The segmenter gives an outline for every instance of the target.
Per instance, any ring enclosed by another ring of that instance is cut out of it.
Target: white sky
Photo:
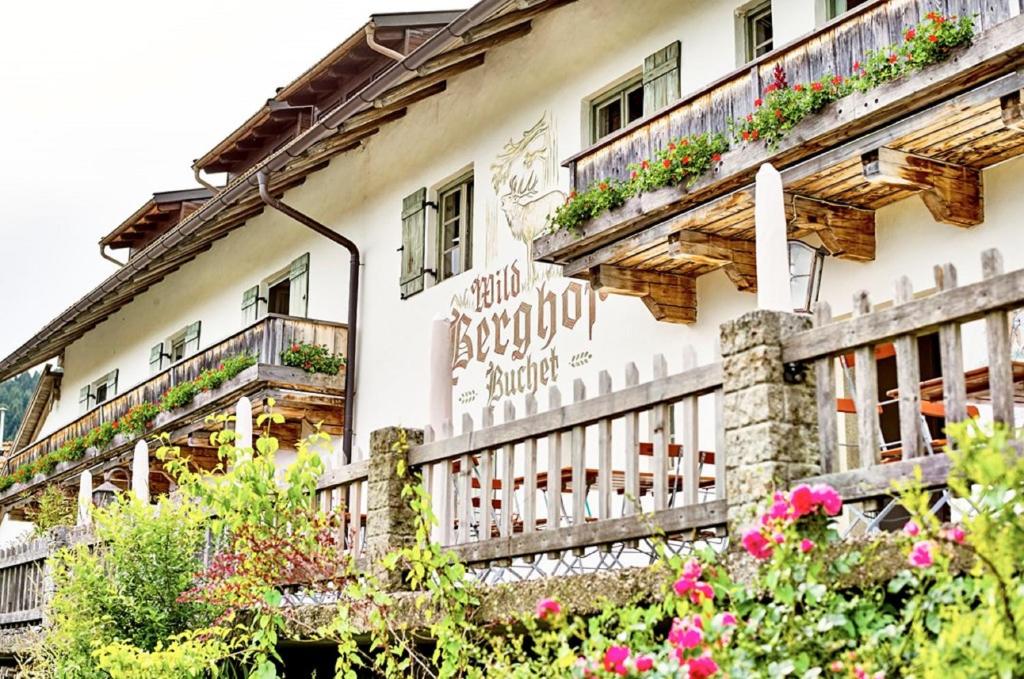
[[[371,13],[466,8],[472,0],[287,0],[176,0],[169,2],[130,0],[61,1],[5,3],[0,29],[0,121],[3,136],[0,169],[0,358],[7,355],[46,323],[115,270],[114,265],[100,258],[96,242],[146,201],[153,192],[195,187],[190,164],[240,124],[280,87],[293,79],[362,25]]]

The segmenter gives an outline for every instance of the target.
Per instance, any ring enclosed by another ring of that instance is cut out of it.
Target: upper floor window
[[[183,328],[166,339],[151,348],[149,362],[150,372],[154,374],[171,365],[198,351],[200,342],[201,321],[196,321]]]
[[[423,187],[405,197],[402,204],[402,235],[400,277],[400,296],[405,299],[423,290],[428,283],[438,283],[472,269],[474,183],[473,173],[471,169],[459,175],[456,180],[443,184],[438,189],[429,191],[432,200],[428,200],[428,188]],[[434,217],[427,220],[428,208],[432,208]]]
[[[871,0],[827,0],[828,4],[828,18],[831,19],[835,18],[846,12],[869,2]]]
[[[286,268],[268,277],[256,285],[244,291],[241,308],[243,325],[249,325],[265,314],[276,314],[306,317],[308,313],[308,294],[309,252],[296,259]]]
[[[81,412],[86,412],[92,408],[109,400],[117,394],[118,374],[119,371],[115,369],[88,385],[81,387],[79,401]]]
[[[631,123],[668,105],[679,99],[681,87],[680,78],[680,42],[676,41],[646,57],[640,73],[602,91],[587,101],[590,125],[588,142],[593,143],[627,126]]]
[[[439,192],[438,234],[439,238],[438,248],[437,281],[445,280],[470,269],[472,265],[472,213],[474,184],[472,175],[461,179]]]
[[[644,98],[642,77],[636,77],[624,84],[606,93],[593,101],[591,105],[592,139],[596,141],[643,117],[644,113]]]
[[[747,10],[743,16],[744,32],[746,43],[746,60],[751,61],[773,50],[773,26],[771,2],[765,2],[756,5]]]

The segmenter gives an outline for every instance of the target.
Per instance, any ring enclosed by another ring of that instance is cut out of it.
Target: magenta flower
[[[773,548],[759,530],[752,529],[743,534],[742,541],[743,545],[750,555],[759,560],[766,560],[772,556]]]
[[[903,532],[908,536],[912,537],[916,537],[920,532],[920,528],[916,522],[910,519],[903,527]]]
[[[653,658],[646,656],[639,656],[636,660],[635,667],[638,672],[646,672],[652,669],[654,664]]]
[[[775,533],[772,537],[773,541],[777,544],[783,544],[785,541],[785,536],[780,533]]]
[[[708,652],[698,657],[690,660],[687,662],[690,679],[705,679],[712,676],[718,672],[719,668],[717,664]]]
[[[610,646],[605,652],[603,660],[604,671],[613,672],[622,676],[628,675],[628,670],[626,664],[630,656],[630,649],[625,646]]]
[[[799,548],[802,553],[807,553],[813,550],[815,546],[815,544],[811,539],[805,538],[800,542]]]
[[[966,534],[963,528],[959,526],[954,526],[942,532],[944,538],[957,544],[963,544]]]
[[[836,490],[826,484],[817,484],[812,489],[812,494],[816,503],[820,504],[825,509],[827,516],[836,516],[842,511],[842,498]]]
[[[791,491],[790,501],[794,512],[797,517],[803,516],[812,513],[816,507],[815,497],[809,485],[804,484],[800,484]]]
[[[790,508],[789,504],[784,500],[775,500],[771,506],[768,513],[768,518],[776,520],[787,520]]]
[[[908,557],[908,563],[912,566],[919,568],[925,568],[929,567],[934,563],[933,546],[930,541],[925,540],[916,543],[913,547]]]
[[[550,598],[545,598],[537,602],[535,609],[536,617],[542,620],[558,615],[562,612],[562,608],[559,602]]]
[[[730,626],[735,626],[737,623],[737,618],[733,613],[729,612],[722,612],[717,617],[717,621],[718,625],[723,627]]]
[[[695,559],[690,559],[684,564],[681,575],[685,578],[689,578],[695,580],[700,579],[703,571],[700,563]]]
[[[679,650],[697,648],[703,641],[702,620],[699,616],[695,616],[688,622],[685,620],[677,618],[673,621],[673,625],[668,634],[668,642]]]

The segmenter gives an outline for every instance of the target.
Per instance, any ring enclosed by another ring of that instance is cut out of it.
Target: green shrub
[[[346,361],[342,355],[332,353],[326,345],[316,345],[305,343],[294,343],[281,352],[281,358],[284,365],[303,369],[309,373],[318,373],[336,376]]]

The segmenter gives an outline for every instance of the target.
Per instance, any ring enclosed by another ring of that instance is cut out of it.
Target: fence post
[[[409,446],[423,444],[423,430],[389,427],[371,432],[368,472],[368,483],[366,537],[364,556],[382,582],[390,588],[395,589],[402,587],[403,578],[401,573],[388,573],[379,568],[381,556],[412,543],[415,537],[415,515],[407,499],[402,497],[402,490],[410,482],[411,476],[408,471],[403,475],[398,475],[399,466],[406,467]],[[403,431],[407,446],[401,446]]]
[[[782,360],[782,346],[786,337],[810,327],[810,318],[787,312],[757,310],[721,325],[720,333],[723,362],[724,426],[726,442],[726,483],[730,534],[738,536],[741,528],[753,517],[753,508],[774,490],[786,488],[793,480],[821,472],[818,448],[816,396],[814,386],[814,370],[795,365],[788,371]]]

